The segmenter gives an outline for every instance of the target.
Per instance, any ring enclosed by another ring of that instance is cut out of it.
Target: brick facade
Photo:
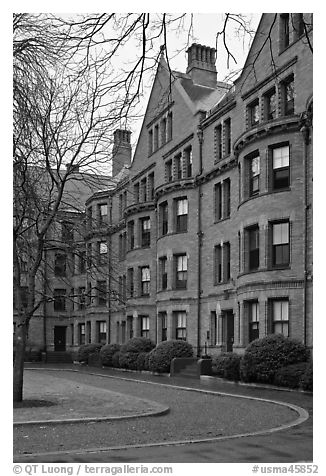
[[[112,159],[121,161],[113,166],[118,178],[115,187],[94,194],[86,201],[86,217],[92,211],[85,237],[86,250],[92,246],[93,261],[84,273],[70,275],[72,289],[92,289],[85,309],[78,309],[77,301],[62,313],[54,313],[52,304],[47,306],[46,315],[32,320],[30,332],[35,341],[45,341],[49,350],[54,348],[54,326],[66,326],[66,347],[71,350],[81,343],[80,324],[85,324],[85,340],[98,342],[98,321],[106,322],[106,342],[124,342],[132,336],[147,335],[155,342],[184,335],[200,354],[207,350],[211,354],[227,350],[242,353],[253,335],[261,337],[278,329],[312,347],[312,129],[310,120],[312,112],[312,56],[306,41],[292,32],[292,40],[286,48],[282,48],[280,14],[264,14],[243,71],[232,87],[216,81],[215,51],[198,45],[190,48],[187,74],[175,72],[171,87],[165,59],[161,59],[133,159],[130,165],[130,134],[115,134],[127,142]],[[107,292],[106,305],[98,305],[98,282],[105,280]],[[141,270],[144,266],[150,269],[149,293],[142,293],[143,286]],[[272,155],[282,147],[285,157],[278,172]],[[159,261],[166,257],[166,283],[162,290]],[[167,203],[167,223],[163,233],[160,212],[163,203]],[[107,254],[103,262],[99,262],[99,242],[107,242]],[[106,204],[108,212],[104,223],[99,223],[98,206]],[[250,106],[258,103],[258,121],[252,124]],[[144,239],[142,225],[144,218],[151,222]],[[210,76],[204,85],[196,84],[205,72]],[[177,269],[179,255],[185,256],[182,270]],[[259,157],[259,166],[253,171],[252,157]],[[185,312],[186,330],[180,328]],[[290,114],[285,113],[285,107],[294,107]],[[208,64],[198,72],[203,59]],[[268,31],[272,42],[264,42]],[[133,274],[132,296],[129,280]],[[253,308],[258,323],[253,323]],[[310,14],[303,17],[310,22]],[[282,236],[276,233],[283,228]]]

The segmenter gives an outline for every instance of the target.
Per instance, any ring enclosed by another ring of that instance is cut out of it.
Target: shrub
[[[121,353],[122,352],[118,351],[114,353],[112,357],[112,367],[116,368],[120,368],[120,357]]]
[[[312,392],[313,390],[313,364],[311,360],[307,365],[305,372],[302,377],[301,380],[300,385],[303,390],[310,391]]]
[[[126,343],[127,344],[122,345],[120,350],[122,353],[129,352],[133,352],[138,354],[141,352],[150,352],[155,346],[155,345],[150,339],[142,337],[135,337],[131,339]]]
[[[137,359],[139,354],[135,352],[121,352],[120,350],[119,361],[119,367],[131,370],[136,370],[137,368]]]
[[[240,366],[241,358],[238,354],[230,353],[226,353],[216,356],[213,360],[214,369],[214,373],[220,377],[227,378],[225,379],[238,381],[240,378]]]
[[[252,382],[273,383],[274,375],[277,370],[283,367],[293,364],[307,361],[309,357],[309,351],[304,345],[299,342],[283,336],[279,334],[272,334],[261,339],[257,339],[250,343],[246,349],[240,365],[240,371],[241,379],[247,382]]]
[[[137,359],[137,370],[149,370],[149,353],[143,352],[142,352],[138,354]]]
[[[274,384],[280,386],[292,388],[299,388],[301,381],[306,369],[309,364],[305,362],[302,362],[297,364],[293,364],[279,369],[275,372],[274,379]]]
[[[77,360],[80,362],[87,362],[88,360],[88,356],[92,354],[97,353],[99,352],[102,346],[102,344],[98,344],[92,343],[94,344],[85,344],[80,346],[78,350],[77,356]]]
[[[169,372],[172,359],[178,357],[193,357],[193,350],[192,346],[188,343],[184,341],[178,340],[171,340],[159,343],[156,348],[151,351],[149,355],[149,370],[156,372]]]
[[[114,354],[119,351],[121,346],[118,344],[107,344],[102,347],[100,351],[100,356],[102,363],[102,365],[107,366],[112,366],[112,359]]]

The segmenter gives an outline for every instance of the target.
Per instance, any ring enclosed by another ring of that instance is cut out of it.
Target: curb
[[[68,424],[83,423],[96,422],[115,421],[132,419],[153,416],[160,416],[169,413],[170,409],[169,407],[166,407],[158,411],[148,412],[141,414],[137,414],[121,416],[101,417],[89,417],[72,419],[52,420],[33,420],[18,422],[14,422],[13,425],[15,427],[26,425],[45,425],[49,424],[53,425]]]

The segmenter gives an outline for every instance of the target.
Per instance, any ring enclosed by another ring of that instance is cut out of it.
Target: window
[[[166,290],[167,288],[167,257],[162,257],[160,258],[159,259],[159,289],[162,290]]]
[[[184,151],[185,161],[186,178],[187,177],[191,177],[192,175],[192,149],[193,148],[189,147]]]
[[[303,13],[293,13],[292,15],[292,19],[294,30],[294,40],[296,40],[301,37],[304,34],[305,30],[305,23]]]
[[[150,219],[151,218],[148,217],[140,219],[141,227],[141,247],[149,247],[150,245],[150,234],[151,226]]]
[[[285,116],[294,114],[294,77],[292,74],[291,76],[281,83],[281,91],[282,99],[283,113]]]
[[[181,179],[182,177],[182,156],[180,152],[174,159],[175,169],[175,178],[177,179]]]
[[[86,324],[82,323],[78,325],[78,335],[79,345],[81,345],[85,344],[85,325]]]
[[[97,292],[98,306],[105,306],[106,304],[106,281],[98,281],[97,284]]]
[[[81,310],[85,309],[86,305],[86,298],[85,291],[85,287],[80,287],[78,290],[78,309]]]
[[[166,341],[167,339],[167,313],[165,312],[160,312],[159,315],[160,320],[161,324],[161,341]]]
[[[215,129],[215,147],[216,161],[221,160],[222,158],[222,126],[220,123]]]
[[[248,250],[249,254],[248,265],[248,270],[250,271],[255,270],[259,268],[259,229],[258,225],[247,229],[246,232],[247,237],[248,241]]]
[[[124,303],[126,302],[127,296],[127,288],[126,275],[123,275],[122,280],[122,298]]]
[[[92,243],[88,243],[87,246],[87,267],[91,267],[92,265]]]
[[[215,346],[217,343],[217,315],[216,311],[211,311],[210,318],[210,324],[209,337],[210,345]]]
[[[101,344],[105,344],[106,343],[107,325],[106,321],[97,321],[97,342]]]
[[[229,178],[223,181],[223,198],[224,204],[223,217],[226,218],[230,216],[231,203],[230,200],[231,199],[230,192],[230,180]]]
[[[214,284],[218,284],[218,283],[222,282],[222,246],[217,244],[214,248]]]
[[[163,118],[161,122],[161,145],[163,146],[166,142],[167,125],[167,121],[166,118]]]
[[[139,183],[135,183],[137,184],[134,184],[134,201],[135,203],[139,203],[140,199],[139,194]]]
[[[128,294],[129,298],[133,298],[134,296],[134,269],[132,268],[128,268],[127,273],[127,278]]]
[[[91,230],[93,225],[92,220],[92,207],[89,207],[87,210],[87,226],[88,230]]]
[[[290,42],[290,17],[289,13],[282,13],[280,16],[280,36],[281,50],[283,50],[289,46]]]
[[[62,222],[62,241],[66,243],[69,242],[73,241],[74,238],[73,223],[65,221],[66,222]]]
[[[141,276],[141,295],[144,296],[148,296],[150,293],[150,269],[147,265],[146,267],[142,267],[140,268]]]
[[[64,289],[54,289],[54,311],[66,311],[66,290]]]
[[[284,334],[285,338],[289,336],[289,302],[286,298],[281,300],[272,300],[272,333]]]
[[[133,250],[135,245],[134,225],[134,221],[132,220],[133,221],[129,221],[127,226],[128,234],[128,248],[129,250]]]
[[[108,209],[107,204],[101,204],[98,206],[99,214],[99,224],[102,225],[107,224],[108,220]]]
[[[259,338],[259,306],[258,302],[254,301],[252,302],[248,302],[249,326],[249,342]]]
[[[224,121],[224,136],[225,152],[225,156],[226,156],[230,155],[231,151],[231,120],[230,118]]]
[[[87,284],[87,306],[89,306],[93,303],[92,296],[92,284],[93,283],[89,282]]]
[[[106,264],[107,260],[107,254],[108,250],[107,243],[103,241],[104,242],[99,242],[99,264],[101,265]]]
[[[160,230],[160,234],[163,236],[167,234],[168,232],[168,204],[169,203],[165,202],[159,205],[159,218]]]
[[[182,340],[186,341],[187,334],[186,331],[186,312],[184,311],[179,311],[181,312],[176,312],[174,313],[176,322],[176,339],[178,340]]]
[[[165,163],[165,168],[166,180],[167,182],[171,182],[173,180],[172,171],[172,159]]]
[[[274,267],[283,266],[288,266],[290,261],[289,231],[289,222],[273,223],[272,226],[272,263]]]
[[[274,88],[268,92],[264,95],[264,114],[265,120],[272,120],[276,118],[276,97],[275,88]]]
[[[119,237],[119,260],[124,260],[125,258],[126,253],[126,249],[127,235],[125,231],[124,233],[120,234]]]
[[[173,129],[173,119],[172,112],[170,112],[168,113],[167,122],[167,141],[173,140],[172,139]]]
[[[249,127],[251,127],[256,126],[259,122],[259,100],[257,99],[250,104],[249,103],[248,110],[248,119]]]
[[[154,151],[156,151],[159,147],[159,126],[157,123],[154,128]]]
[[[230,244],[229,242],[225,242],[224,244],[223,242],[223,278],[224,282],[228,282],[229,281],[231,276],[230,273]]]
[[[289,144],[284,146],[275,148],[272,149],[272,159],[273,177],[273,181],[272,186],[273,190],[278,190],[288,188],[290,184],[289,154]]]
[[[140,317],[141,321],[141,337],[144,337],[149,338],[149,317],[147,316],[142,316]]]
[[[123,217],[123,194],[120,194],[119,197],[119,216],[121,220]]]
[[[187,287],[187,257],[186,253],[181,255],[176,255],[175,257],[176,269],[176,289],[186,289]]]
[[[80,274],[84,274],[86,271],[86,250],[80,250],[79,255],[79,272]]]
[[[187,198],[179,198],[181,199],[176,199],[176,232],[185,232],[187,231],[188,211],[188,202]]]
[[[221,219],[222,219],[222,183],[217,183],[219,184],[215,184],[214,188],[215,206],[215,220],[217,221]]]
[[[250,196],[254,196],[259,194],[259,188],[260,166],[260,156],[256,156],[249,159],[249,192]]]
[[[66,260],[67,258],[65,254],[59,253],[55,255],[55,261],[54,272],[55,276],[62,277],[66,276]]]
[[[147,200],[147,181],[146,176],[145,178],[141,180],[140,184],[141,188],[141,200],[142,202],[146,202]]]
[[[150,156],[153,152],[153,130],[151,130],[153,129],[149,130],[148,135],[148,155]]]
[[[152,201],[153,199],[154,201],[154,173],[150,173],[148,177],[148,200]]]

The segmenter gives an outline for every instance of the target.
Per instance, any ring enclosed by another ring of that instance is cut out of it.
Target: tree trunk
[[[16,351],[14,364],[13,379],[13,402],[21,402],[23,399],[23,384],[24,362],[25,350],[26,346],[27,328],[26,324],[22,324],[17,327],[16,342]]]

